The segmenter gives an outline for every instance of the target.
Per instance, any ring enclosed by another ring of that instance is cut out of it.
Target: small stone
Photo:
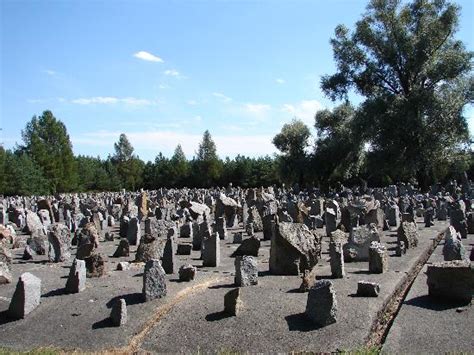
[[[179,280],[185,282],[191,281],[194,280],[196,273],[197,269],[193,266],[189,264],[188,264],[180,267],[179,272]]]
[[[32,260],[33,258],[33,252],[29,246],[27,245],[26,244],[22,258],[24,260]]]
[[[324,326],[337,322],[337,305],[336,296],[331,280],[320,280],[309,290],[306,308],[305,312],[308,318],[317,325]]]
[[[237,232],[233,234],[233,242],[234,244],[238,244],[242,243],[243,239],[243,237],[242,232]]]
[[[72,264],[66,284],[65,288],[67,293],[79,293],[85,289],[86,277],[86,265],[84,260],[75,259]]]
[[[380,285],[376,283],[364,281],[359,281],[358,283],[357,292],[357,296],[364,297],[376,297],[379,295],[380,289]]]
[[[35,309],[40,304],[41,290],[41,280],[35,276],[30,273],[26,272],[21,275],[18,282],[14,293],[9,306],[9,313],[12,317],[17,318],[23,318]]]
[[[108,241],[114,241],[115,236],[114,233],[108,232],[106,232],[105,235],[105,240]]]
[[[120,241],[118,246],[116,250],[113,255],[113,257],[129,257],[130,252],[130,248],[128,240],[124,238],[123,237]]]
[[[7,263],[3,262],[0,262],[0,285],[3,284],[11,283],[12,281],[12,275],[9,268]]]
[[[372,273],[383,273],[388,271],[388,254],[386,248],[377,242],[372,242],[369,248],[369,271]]]
[[[241,256],[246,255],[258,257],[258,254],[260,246],[260,241],[257,237],[253,236],[242,241],[242,242],[239,247],[235,250],[232,256]]]
[[[243,304],[240,298],[240,288],[236,288],[226,293],[224,297],[224,312],[231,316],[238,316],[243,306]]]
[[[130,263],[128,262],[122,261],[117,264],[117,270],[120,271],[125,271],[130,269]]]
[[[192,248],[192,244],[186,243],[179,243],[177,247],[177,255],[191,255]]]
[[[100,277],[104,275],[105,273],[105,260],[100,253],[96,254],[94,253],[90,257],[83,259],[85,260],[87,273],[86,274],[88,278],[96,277]]]
[[[406,254],[406,246],[404,241],[399,240],[397,243],[396,250],[396,256],[402,257],[401,256],[405,254]]]
[[[110,316],[111,321],[114,326],[121,326],[127,323],[127,310],[126,303],[125,299],[121,298],[120,298],[113,304]]]
[[[258,271],[257,262],[255,258],[251,256],[237,256],[234,263],[235,265],[235,285],[241,287],[249,286],[258,284]]]

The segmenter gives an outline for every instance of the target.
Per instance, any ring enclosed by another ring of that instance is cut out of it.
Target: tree
[[[463,145],[468,143],[468,130],[463,111],[465,105],[473,102],[474,82],[471,72],[473,53],[466,50],[462,42],[453,39],[458,26],[459,7],[445,0],[418,0],[405,4],[398,0],[371,0],[363,17],[357,24],[353,34],[342,25],[336,26],[335,35],[331,42],[337,67],[336,74],[322,77],[322,89],[332,99],[348,99],[349,92],[353,90],[364,98],[356,118],[362,137],[369,145],[368,163],[383,173],[388,173],[397,178],[407,179],[411,177],[417,177],[421,186],[426,187],[436,166],[451,163]]]
[[[138,157],[133,154],[134,149],[127,137],[123,132],[119,137],[119,141],[114,144],[115,153],[113,157],[113,160],[117,168],[117,171],[121,179],[122,186],[130,190],[135,190],[143,183],[142,175],[145,165]]]
[[[50,181],[53,193],[60,192],[73,191],[77,184],[77,172],[71,142],[65,126],[62,122],[54,117],[51,111],[44,111],[40,117],[34,116],[22,132],[22,137],[24,142],[24,146],[19,148],[24,152],[40,167],[45,178]]]
[[[221,163],[217,155],[215,142],[212,139],[211,135],[207,129],[203,135],[203,137],[198,149],[196,156],[195,162],[197,168],[195,172],[197,175],[195,177],[196,181],[199,181],[202,187],[210,187],[218,181],[220,175],[221,169]]]
[[[358,175],[362,167],[363,159],[363,144],[360,138],[361,136],[357,128],[355,118],[356,111],[352,105],[346,103],[337,107],[333,110],[323,110],[318,112],[315,117],[315,127],[317,131],[317,137],[314,158],[315,169],[319,181],[324,184],[347,180]]]
[[[181,187],[185,186],[188,178],[189,172],[189,164],[184,153],[180,144],[178,144],[170,161],[171,165],[172,173],[171,185],[174,187]]]
[[[300,120],[294,119],[289,123],[284,125],[280,133],[275,136],[272,141],[276,148],[283,153],[280,159],[280,171],[285,180],[298,182],[302,186],[304,183],[304,175],[307,165],[307,157],[306,149],[309,145],[308,141],[311,134],[308,127]]]

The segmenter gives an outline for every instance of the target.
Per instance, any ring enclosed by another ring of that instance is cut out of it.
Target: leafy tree
[[[184,153],[180,144],[178,144],[170,161],[171,168],[172,172],[171,183],[173,187],[181,187],[185,186],[188,178],[189,172],[189,164]]]
[[[142,183],[142,173],[145,165],[146,164],[133,154],[134,149],[127,137],[123,132],[119,137],[119,141],[114,144],[115,153],[113,157],[113,160],[116,165],[118,174],[121,178],[122,186],[130,190],[136,190]]]
[[[367,11],[352,33],[342,25],[336,26],[335,35],[331,42],[337,67],[336,74],[322,77],[322,89],[332,99],[347,99],[349,92],[353,90],[364,98],[356,119],[364,140],[369,143],[369,165],[396,178],[407,179],[411,177],[417,177],[421,186],[425,187],[433,176],[434,167],[452,162],[461,146],[468,143],[468,130],[462,107],[473,102],[474,82],[471,74],[473,53],[466,50],[462,42],[453,38],[458,26],[459,7],[445,0],[415,0],[409,4],[396,0],[372,0],[367,7]]]
[[[317,133],[316,147],[314,157],[315,170],[319,181],[324,184],[334,182],[347,180],[358,175],[361,169],[363,161],[363,144],[360,138],[360,133],[355,125],[355,117],[356,111],[350,104],[346,103],[336,107],[333,111],[327,110],[323,110],[318,112],[315,117],[315,126]]]
[[[198,181],[202,187],[207,187],[211,186],[217,182],[219,178],[221,171],[221,163],[218,157],[215,143],[212,139],[211,135],[207,129],[203,135],[203,137],[196,154],[195,165],[196,167],[195,174],[196,181]]]
[[[71,142],[65,126],[62,122],[54,117],[51,111],[44,111],[40,117],[34,116],[22,132],[22,137],[24,142],[24,146],[19,148],[24,152],[40,167],[45,177],[51,182],[52,192],[60,192],[71,191],[75,189],[77,182],[77,172]]]
[[[280,172],[286,181],[297,181],[302,186],[304,183],[304,175],[306,170],[308,158],[306,150],[309,144],[308,140],[311,135],[309,129],[301,120],[293,119],[291,123],[285,124],[282,128],[281,132],[276,135],[273,139],[273,144],[283,153],[279,160]]]

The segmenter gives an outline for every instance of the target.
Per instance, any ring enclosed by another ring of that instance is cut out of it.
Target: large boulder
[[[26,211],[25,232],[33,236],[38,235],[45,235],[45,232],[44,227],[38,215],[35,213],[29,210]]]
[[[417,228],[417,226],[415,222],[403,222],[400,226],[397,231],[397,238],[398,242],[404,242],[407,249],[416,247],[418,244],[418,240],[419,234]]]
[[[167,239],[160,239],[156,238],[149,234],[145,234],[141,240],[136,253],[135,258],[135,262],[146,262],[153,259],[162,259],[164,247]]]
[[[58,223],[53,223],[48,229],[49,252],[49,260],[55,262],[61,262],[69,260],[71,255],[70,251],[71,241],[71,234],[69,229],[66,225]]]
[[[465,259],[466,255],[466,251],[462,243],[460,233],[456,231],[456,230],[453,226],[449,226],[444,235],[444,241],[443,252],[444,260],[447,261],[457,260],[461,260]]]
[[[297,223],[291,223],[284,222],[277,224],[274,238],[271,242],[269,269],[272,274],[289,275],[297,275],[307,270],[311,270],[317,263],[321,253],[321,236],[315,231],[311,231],[305,224]]]
[[[375,224],[370,224],[368,225],[361,226],[353,229],[348,241],[343,247],[344,261],[348,262],[353,261],[369,261],[369,248],[372,242],[380,242],[380,235],[378,230]]]

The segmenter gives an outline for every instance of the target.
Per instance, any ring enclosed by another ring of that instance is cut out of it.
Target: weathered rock
[[[160,261],[155,259],[151,259],[146,262],[143,277],[143,287],[142,291],[145,301],[150,301],[157,298],[161,298],[166,296],[167,292],[167,287],[166,283],[165,272],[162,267]]]
[[[386,248],[378,242],[372,242],[369,248],[369,272],[374,273],[383,273],[388,271],[388,254]]]
[[[127,234],[127,238],[129,242],[130,245],[138,245],[140,242],[141,237],[140,222],[138,218],[139,217],[133,217],[128,224]]]
[[[120,297],[113,305],[111,311],[110,317],[111,321],[114,326],[120,326],[125,325],[128,319],[127,314],[127,310],[126,303],[125,299],[121,298]]]
[[[380,235],[378,230],[375,224],[370,224],[354,228],[349,238],[348,243],[343,246],[344,260],[348,262],[353,261],[368,261],[369,257],[369,247],[373,241],[380,242]]]
[[[380,285],[377,283],[370,282],[364,281],[359,281],[357,286],[357,296],[362,297],[376,297],[379,295],[380,289]]]
[[[104,275],[106,270],[105,269],[105,260],[100,253],[93,253],[92,255],[84,259],[84,260],[86,264],[86,271],[87,269],[86,276],[89,278],[96,277],[100,277]]]
[[[65,288],[66,292],[71,293],[79,293],[85,289],[86,277],[86,264],[84,260],[76,259],[72,263],[68,277]]]
[[[76,258],[78,259],[82,259],[83,260],[91,256],[94,249],[95,249],[93,244],[89,243],[85,244],[83,244],[77,248],[76,254]]]
[[[312,271],[306,270],[305,269],[302,277],[302,281],[300,285],[299,290],[301,292],[308,292],[310,288],[314,286],[317,281],[317,268],[313,267]]]
[[[130,248],[128,240],[124,238],[122,238],[119,243],[116,250],[113,255],[113,257],[128,257],[130,254]]]
[[[458,260],[462,260],[466,258],[466,251],[463,245],[461,240],[461,236],[459,232],[457,232],[453,226],[449,226],[444,235],[444,241],[443,252],[444,260],[447,261]]]
[[[319,326],[325,326],[337,322],[337,306],[336,295],[330,280],[320,280],[309,290],[305,314],[314,323]]]
[[[37,236],[35,235],[44,236],[45,234],[45,230],[43,225],[38,215],[35,213],[31,211],[27,210],[26,212],[25,227],[25,232],[31,235],[32,236]]]
[[[246,255],[253,256],[257,257],[261,243],[259,239],[254,236],[243,240],[239,247],[235,250],[232,256],[241,256]]]
[[[48,234],[49,248],[48,257],[50,261],[55,262],[61,262],[68,261],[71,256],[70,250],[71,244],[71,234],[68,227],[66,225],[58,223],[53,223],[48,229]]]
[[[245,230],[248,236],[254,236],[255,232],[253,223],[249,221],[247,221],[247,223],[245,227]]]
[[[178,274],[179,272],[179,280],[185,282],[191,281],[194,280],[196,273],[197,269],[193,266],[189,264],[185,264],[187,265],[182,265],[179,269]]]
[[[224,297],[224,312],[231,316],[238,316],[242,308],[243,308],[243,304],[240,298],[240,288],[236,288],[226,293]]]
[[[135,257],[135,262],[146,262],[153,259],[161,259],[163,255],[163,251],[166,240],[164,239],[156,239],[150,235],[146,234],[145,235],[140,242],[140,244],[137,249]]]
[[[336,242],[330,242],[329,247],[330,262],[331,272],[333,278],[342,278],[345,276],[344,261],[343,244]]]
[[[474,291],[474,270],[471,264],[468,260],[455,260],[428,265],[427,272],[427,276],[428,292],[431,297],[438,298],[444,300],[459,302],[471,302]]]
[[[11,251],[5,246],[6,245],[0,244],[0,262],[3,262],[9,265],[11,264],[12,260],[12,255]]]
[[[258,271],[257,262],[255,258],[251,256],[237,256],[234,263],[235,267],[235,285],[241,287],[249,286],[258,284]]]
[[[176,251],[176,247],[172,239],[168,239],[165,244],[163,252],[162,261],[162,266],[165,271],[166,274],[175,274],[176,272],[177,267],[175,257]]]
[[[334,230],[336,231],[331,232],[330,237],[330,242],[333,242],[344,245],[344,244],[348,242],[349,238],[349,233],[345,233],[345,232],[339,229]]]
[[[326,208],[326,210],[324,214],[325,219],[326,231],[326,235],[329,236],[337,229],[337,218],[336,216],[337,212],[332,208]]]
[[[22,259],[25,260],[32,260],[33,258],[33,252],[29,246],[27,244],[24,249],[24,254],[23,252]]]
[[[418,238],[419,236],[416,224],[415,222],[402,222],[402,223],[398,229],[397,234],[397,239],[398,241],[402,241],[404,242],[407,249],[416,247],[418,244]]]
[[[387,217],[389,226],[395,227],[398,228],[400,224],[400,213],[398,205],[392,204],[388,209]]]
[[[233,234],[233,242],[234,244],[238,244],[242,243],[243,239],[243,237],[242,232],[237,232]]]
[[[249,214],[248,218],[247,223],[252,223],[253,225],[254,232],[262,232],[263,230],[263,222],[260,214],[258,210],[255,206],[253,206],[249,208]]]
[[[396,256],[402,257],[401,256],[405,254],[406,254],[406,246],[404,241],[399,240],[397,243],[396,250]]]
[[[0,285],[10,283],[12,282],[12,275],[9,268],[8,264],[4,262],[0,262]]]
[[[115,234],[111,232],[106,232],[105,235],[105,240],[108,241],[114,241],[115,237]]]
[[[45,255],[47,250],[49,250],[49,243],[45,236],[35,235],[36,236],[32,236],[27,239],[27,245],[38,255]]]
[[[177,255],[191,255],[192,248],[192,244],[186,243],[179,243],[177,246]]]
[[[94,223],[93,222],[89,222],[79,231],[78,240],[78,247],[79,247],[84,244],[91,244],[95,247],[93,248],[98,248],[99,244],[99,233]]]
[[[308,227],[304,224],[290,223],[283,222],[278,224],[276,228],[275,238],[271,242],[269,269],[272,274],[291,275],[297,275],[304,272],[304,270],[311,270],[317,264],[321,251],[321,236],[315,231],[310,231]]]
[[[193,223],[191,222],[185,222],[180,228],[180,237],[183,238],[193,238]]]
[[[130,269],[130,263],[125,261],[124,261],[117,263],[117,271],[125,271]]]
[[[15,318],[23,318],[34,310],[40,304],[41,290],[41,280],[32,274],[25,271],[20,277],[10,303],[8,313]]]

